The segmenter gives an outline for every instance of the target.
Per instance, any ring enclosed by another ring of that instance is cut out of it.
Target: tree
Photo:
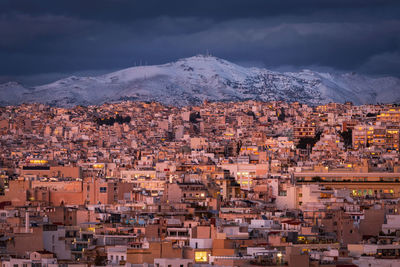
[[[192,112],[194,113],[190,113],[190,117],[189,119],[191,123],[197,123],[197,119],[201,118],[201,117],[199,112]]]
[[[339,132],[339,133],[343,139],[345,147],[347,148],[352,146],[352,129],[348,129],[348,130],[343,132]]]
[[[284,121],[286,116],[285,113],[285,111],[283,107],[280,109],[280,111],[278,115],[278,120],[280,121]]]
[[[242,145],[242,141],[240,139],[236,145],[236,155],[239,155]]]
[[[297,146],[297,148],[303,149],[307,149],[309,146],[312,150],[312,148],[320,139],[322,132],[317,132],[315,137],[306,137],[300,138],[299,143]]]
[[[94,264],[97,266],[106,266],[107,264],[107,257],[105,255],[101,255],[98,251],[96,251],[96,255],[94,260]]]
[[[118,114],[115,117],[99,118],[96,119],[96,123],[99,125],[107,125],[111,126],[112,125],[116,122],[119,124],[128,123],[131,121],[131,117],[129,116],[124,117]]]
[[[257,118],[254,112],[252,111],[248,111],[246,114],[246,115],[251,116],[252,116],[254,120],[257,120]]]

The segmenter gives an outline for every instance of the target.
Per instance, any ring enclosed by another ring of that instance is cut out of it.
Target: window
[[[111,261],[113,261],[113,255],[110,256]]]
[[[195,261],[198,262],[207,262],[208,258],[207,260],[207,252],[205,251],[196,251],[195,254]]]
[[[124,261],[124,256],[121,256],[121,261]]]
[[[106,193],[107,191],[107,187],[100,187],[100,193]]]
[[[287,196],[287,191],[279,191],[279,196]]]

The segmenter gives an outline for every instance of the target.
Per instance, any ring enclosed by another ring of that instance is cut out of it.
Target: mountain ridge
[[[205,55],[197,55],[161,65],[131,67],[95,77],[83,77],[71,76],[43,85],[31,87],[26,87],[16,82],[10,82],[0,85],[0,105],[14,105],[26,102],[35,102],[66,107],[77,105],[92,105],[127,100],[150,101],[157,101],[165,104],[181,106],[198,104],[205,100],[216,101],[239,101],[246,100],[275,101],[273,100],[292,102],[297,101],[312,105],[316,105],[331,102],[340,102],[351,101],[356,104],[367,104],[400,102],[400,79],[394,77],[374,78],[362,75],[348,73],[342,74],[317,72],[309,70],[304,70],[297,72],[278,72],[262,68],[250,67],[244,67],[216,57]]]

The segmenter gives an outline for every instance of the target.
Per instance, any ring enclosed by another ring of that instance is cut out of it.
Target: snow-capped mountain
[[[356,74],[338,74],[322,73],[306,70],[299,72],[276,72],[259,68],[246,68],[216,57],[199,55],[162,65],[134,67],[95,77],[69,77],[49,84],[29,88],[13,82],[0,85],[0,105],[19,104],[23,102],[36,102],[62,106],[101,104],[107,102],[126,100],[157,101],[171,105],[179,105],[198,104],[205,100],[224,101],[235,101],[252,99],[265,101],[280,100],[290,102],[297,101],[310,104],[351,101],[356,104],[400,102],[400,79],[391,77],[379,78],[373,78]]]

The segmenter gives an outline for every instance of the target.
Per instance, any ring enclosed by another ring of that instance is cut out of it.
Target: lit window
[[[205,251],[196,251],[195,254],[195,261],[198,262],[207,262],[207,252]]]

